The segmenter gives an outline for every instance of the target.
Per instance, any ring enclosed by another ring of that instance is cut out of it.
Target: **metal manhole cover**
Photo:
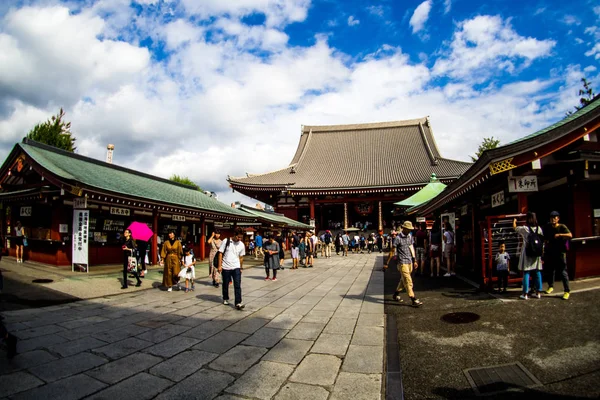
[[[442,321],[453,324],[461,324],[470,323],[479,320],[480,316],[478,314],[469,312],[456,312],[443,315],[441,318]]]
[[[51,279],[35,279],[31,281],[34,283],[51,283],[54,281]]]
[[[489,395],[505,391],[542,386],[542,383],[519,362],[514,363],[485,367],[467,369],[463,371],[470,384],[477,395]]]

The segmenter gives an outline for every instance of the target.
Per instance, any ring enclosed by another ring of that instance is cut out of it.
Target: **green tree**
[[[596,95],[595,95],[591,86],[591,82],[589,82],[586,78],[582,78],[581,80],[583,88],[578,91],[578,95],[581,97],[579,101],[579,105],[574,107],[576,111],[584,107],[593,101]],[[568,116],[574,113],[573,111],[569,111],[565,114]]]
[[[500,143],[500,140],[496,139],[493,136],[489,138],[484,138],[482,142],[479,146],[477,151],[474,156],[470,156],[473,162],[477,161],[477,160],[485,150],[493,149],[497,147]]]
[[[187,177],[180,176],[176,174],[174,174],[168,179],[170,180],[178,183],[183,184],[194,187],[197,191],[202,191],[201,187],[195,183],[190,179]]]
[[[76,139],[70,130],[71,126],[71,122],[66,122],[63,120],[65,113],[62,108],[61,108],[58,114],[52,117],[47,121],[37,125],[27,134],[27,138],[37,142],[42,143],[68,151],[73,152],[75,151],[76,147],[74,146]]]

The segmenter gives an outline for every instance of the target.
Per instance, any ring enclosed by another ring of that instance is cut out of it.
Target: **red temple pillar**
[[[202,216],[200,226],[200,257],[201,261],[204,261],[205,257],[206,247],[206,218]]]
[[[528,212],[528,200],[527,193],[518,193],[518,212],[522,214],[524,214]]]
[[[155,208],[153,211],[153,226],[152,231],[153,229],[154,234],[152,237],[152,244],[151,253],[152,265],[156,265],[158,261],[157,247],[158,247],[157,237],[158,231],[158,212]]]

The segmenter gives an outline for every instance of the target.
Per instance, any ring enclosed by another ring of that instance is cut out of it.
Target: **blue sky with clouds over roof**
[[[429,115],[440,150],[444,157],[467,160],[484,137],[494,136],[506,143],[555,122],[577,103],[581,77],[586,76],[600,92],[600,7],[595,1],[503,1],[429,0],[422,1],[296,0],[163,0],[5,1],[0,4],[0,155],[3,159],[32,126],[64,108],[76,134],[79,153],[104,160],[106,144],[115,143],[114,163],[162,176],[187,175],[206,189],[217,191],[224,202],[242,197],[229,191],[225,178],[283,168],[292,158],[299,138],[301,125],[340,124],[410,119]]]

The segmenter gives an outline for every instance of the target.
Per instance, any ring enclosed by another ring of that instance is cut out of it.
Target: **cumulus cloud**
[[[12,10],[3,18],[0,40],[0,153],[5,154],[36,123],[46,119],[64,105],[81,154],[104,160],[106,144],[115,143],[114,163],[165,177],[174,173],[187,175],[207,190],[218,192],[223,201],[240,199],[227,188],[226,175],[238,176],[278,169],[290,163],[298,142],[301,125],[356,123],[416,118],[430,115],[437,142],[444,156],[463,160],[473,153],[490,126],[504,143],[549,124],[578,102],[576,93],[584,72],[577,68],[557,71],[553,77],[502,84],[492,79],[496,73],[514,73],[551,53],[555,42],[520,36],[507,21],[491,16],[481,16],[457,23],[456,30],[432,67],[427,54],[420,55],[420,62],[400,48],[383,44],[369,55],[349,55],[332,46],[326,36],[317,34],[309,45],[292,44],[284,26],[306,18],[310,1],[267,0],[215,1],[197,2],[189,0],[166,18],[130,16],[143,34],[127,30],[127,35],[140,35],[126,42],[111,36],[122,22],[85,7],[71,14],[62,7],[30,7]],[[149,35],[168,54],[152,58],[138,40]],[[265,23],[252,25],[244,22],[244,16],[264,13]]]
[[[508,20],[504,20],[498,16],[478,16],[472,19],[460,22],[447,51],[445,56],[438,59],[433,68],[434,73],[438,75],[446,75],[454,78],[478,81],[485,81],[492,73],[505,72],[512,74],[523,68],[527,67],[536,59],[549,56],[556,43],[552,40],[540,40],[530,37],[524,37],[520,35],[513,29]]]
[[[412,33],[414,34],[424,29],[426,23],[429,17],[430,12],[432,7],[432,0],[426,0],[419,5],[415,10],[412,15],[409,21],[409,24],[412,28]]]
[[[350,26],[354,26],[360,24],[360,20],[354,18],[356,17],[352,16],[349,16],[347,20],[348,25]]]
[[[8,13],[3,20],[4,29],[0,34],[0,95],[4,100],[19,99],[38,106],[53,104],[72,106],[88,91],[110,91],[131,80],[138,74],[142,73],[149,64],[150,56],[148,50],[123,42],[98,38],[104,33],[105,23],[103,19],[87,14],[71,15],[66,7],[56,7],[44,8],[25,7]]]

